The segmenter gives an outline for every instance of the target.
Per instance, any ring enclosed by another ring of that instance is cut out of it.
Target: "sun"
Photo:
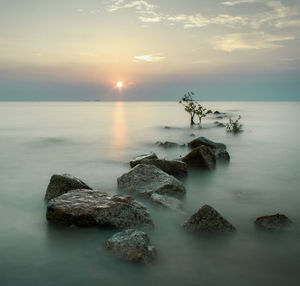
[[[118,88],[122,88],[123,86],[123,82],[122,81],[118,81],[116,84],[116,85]]]

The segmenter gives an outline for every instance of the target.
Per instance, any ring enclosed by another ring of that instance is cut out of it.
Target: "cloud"
[[[165,59],[166,58],[163,53],[157,53],[155,54],[150,54],[138,56],[134,56],[134,62],[159,62]]]
[[[130,8],[134,8],[138,11],[153,11],[156,7],[155,5],[151,4],[150,5],[147,1],[141,0],[133,1],[115,0],[111,0],[112,4],[109,6],[107,10],[110,12],[113,12],[122,9]]]
[[[199,13],[193,14],[192,15],[184,14],[171,15],[157,11],[159,7],[148,2],[143,0],[134,1],[116,0],[111,0],[112,4],[106,9],[110,12],[114,12],[121,9],[131,8],[135,9],[135,10],[138,15],[138,19],[142,22],[147,23],[157,23],[163,21],[171,25],[177,24],[182,24],[185,29],[194,28],[198,28],[207,26],[212,24],[219,25],[238,25],[245,24],[247,19],[243,17],[239,16],[234,16],[226,14],[220,14],[214,17],[206,17]]]
[[[215,49],[230,52],[238,50],[253,50],[268,49],[272,49],[282,47],[279,42],[292,40],[296,39],[292,36],[273,35],[262,33],[241,33],[229,34],[225,36],[218,39],[216,43]]]
[[[268,1],[265,5],[271,9],[266,12],[258,14],[257,16],[253,18],[252,23],[252,28],[259,29],[262,25],[266,25],[279,28],[286,27],[294,26],[298,26],[297,22],[298,22],[300,14],[300,5],[288,6],[283,5],[280,1]]]
[[[236,1],[230,1],[222,2],[222,5],[231,6],[233,6],[246,3],[253,3],[262,2],[258,0],[238,0]]]

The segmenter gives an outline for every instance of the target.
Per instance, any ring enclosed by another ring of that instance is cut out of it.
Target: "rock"
[[[163,128],[167,129],[171,129],[171,127],[170,126],[166,126]]]
[[[209,147],[214,154],[215,155],[215,159],[219,161],[228,163],[230,160],[230,156],[228,152],[226,150],[226,145],[222,143],[217,143],[210,140],[205,137],[199,137],[193,140],[188,143],[188,147],[193,148],[193,149],[203,145]]]
[[[282,214],[277,214],[273,215],[267,215],[259,217],[255,220],[255,224],[258,226],[267,230],[278,230],[282,229],[287,226],[289,226],[292,222],[286,215]]]
[[[128,229],[117,233],[107,240],[105,245],[107,249],[112,251],[116,256],[123,258],[131,262],[136,262],[147,263],[151,262],[155,259],[157,255],[156,248],[152,245],[148,236],[145,232],[139,231],[132,229]]]
[[[216,119],[223,119],[223,117],[221,116],[217,116]]]
[[[222,143],[217,143],[210,140],[205,137],[199,137],[193,140],[188,143],[188,147],[192,148],[193,149],[198,147],[204,145],[213,149],[222,149],[226,150],[226,145]]]
[[[231,224],[216,211],[215,209],[208,205],[204,205],[193,215],[183,224],[183,228],[188,231],[192,231],[215,232],[231,232],[235,230],[235,227]]]
[[[230,159],[230,155],[229,154],[226,150],[220,149],[214,149],[215,153],[216,160],[219,162],[225,163],[229,163]]]
[[[128,193],[133,195],[144,196],[151,196],[153,193],[164,194],[172,196],[180,197],[184,196],[186,192],[185,188],[181,182],[172,176],[169,175],[153,165],[139,164],[129,171],[117,179],[118,185],[119,190],[124,193]]]
[[[145,154],[137,156],[134,160],[130,161],[130,166],[133,167],[139,164],[140,164],[141,161],[145,159],[158,159],[157,155],[154,153],[147,153],[149,154]]]
[[[168,148],[179,147],[183,147],[186,145],[184,144],[181,145],[174,142],[166,141],[165,142],[157,141],[155,144],[161,147]]]
[[[153,222],[145,206],[138,202],[132,197],[119,195],[109,196],[106,192],[84,189],[70,191],[49,201],[47,207],[47,219],[52,222],[68,225],[85,226],[105,226],[120,228],[125,228],[142,225],[149,226],[153,226]]]
[[[187,174],[187,164],[184,163],[184,162],[177,160],[154,159],[153,159],[142,159],[140,163],[148,165],[153,165],[170,175],[177,176],[183,176]]]
[[[163,208],[167,208],[172,210],[176,210],[181,209],[183,205],[181,201],[173,197],[168,196],[164,195],[156,194],[158,193],[153,193],[150,198],[152,204]]]
[[[191,137],[195,137],[196,135],[193,133],[190,134]]]
[[[215,111],[214,114],[221,114],[221,112],[217,111]]]
[[[79,179],[69,174],[58,175],[54,174],[51,178],[46,191],[45,200],[48,201],[72,190],[79,189],[92,189],[82,181]]]
[[[214,153],[211,148],[208,147],[204,145],[201,146],[194,149],[188,154],[186,156],[182,158],[182,161],[186,163],[189,166],[194,167],[198,167],[209,170],[213,170],[215,168],[216,164],[216,158]]]
[[[214,124],[216,124],[217,127],[226,127],[226,125],[225,124],[218,121],[215,121]]]

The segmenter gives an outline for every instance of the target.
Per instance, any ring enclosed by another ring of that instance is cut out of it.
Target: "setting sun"
[[[117,84],[116,84],[118,88],[122,88],[123,86],[123,82],[122,81],[118,81]]]

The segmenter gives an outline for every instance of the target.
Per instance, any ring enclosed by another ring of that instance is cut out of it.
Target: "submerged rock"
[[[267,230],[279,230],[284,228],[290,225],[292,222],[286,215],[282,214],[276,214],[274,215],[267,215],[259,217],[255,220],[255,224],[258,226]]]
[[[214,124],[216,124],[217,127],[225,127],[227,126],[223,123],[218,121],[215,121]]]
[[[208,147],[204,145],[201,146],[196,148],[184,157],[183,156],[182,161],[186,163],[189,166],[194,167],[198,167],[209,170],[213,170],[215,168],[216,164],[216,158],[214,153],[211,148]]]
[[[50,200],[72,190],[79,189],[91,189],[89,186],[79,179],[69,174],[58,175],[54,174],[51,178],[46,191],[45,200],[49,201]]]
[[[117,233],[107,240],[105,245],[107,249],[112,251],[114,255],[125,259],[129,261],[139,263],[137,262],[146,263],[152,262],[157,256],[156,248],[152,245],[148,236],[145,232],[140,231],[132,229],[128,229],[121,232]]]
[[[158,206],[164,208],[175,210],[181,209],[183,205],[181,201],[173,197],[168,196],[159,194],[153,193],[150,198],[151,202],[153,205]]]
[[[149,154],[145,154],[137,156],[136,158],[131,161],[130,160],[130,165],[131,167],[135,167],[136,165],[140,164],[142,160],[147,159],[158,159],[157,155],[154,153],[147,153]]]
[[[177,160],[154,159],[153,159],[144,159],[140,161],[140,163],[148,165],[153,165],[170,175],[177,176],[183,176],[187,174],[187,164],[181,161]]]
[[[210,140],[205,137],[198,137],[188,143],[188,147],[192,148],[193,149],[204,145],[213,149],[222,149],[226,150],[226,145],[222,143],[217,143]]]
[[[155,144],[161,147],[168,148],[179,147],[183,147],[186,145],[184,144],[180,145],[180,144],[174,142],[166,141],[165,142],[157,141]]]
[[[184,196],[186,192],[185,188],[181,182],[172,176],[164,172],[155,166],[153,165],[139,164],[129,171],[117,179],[118,185],[119,190],[124,193],[135,195],[144,196],[151,196],[153,193],[164,194],[172,196],[180,197]]]
[[[188,231],[192,231],[215,232],[231,232],[235,230],[235,227],[231,224],[216,211],[215,209],[208,205],[204,205],[193,215],[183,224],[183,228]]]
[[[85,226],[106,226],[120,228],[125,228],[142,225],[149,226],[153,226],[153,222],[145,206],[138,202],[132,197],[119,195],[109,196],[106,192],[84,189],[70,191],[49,201],[47,207],[47,219],[52,222],[68,225]]]

